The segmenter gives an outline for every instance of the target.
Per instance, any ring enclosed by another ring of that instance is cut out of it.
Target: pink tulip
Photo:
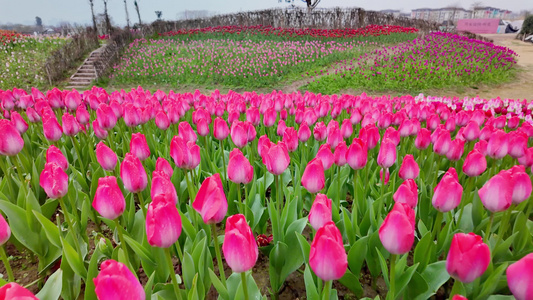
[[[155,123],[157,127],[161,130],[167,130],[170,126],[170,121],[166,113],[162,110],[161,110],[159,111],[158,111],[155,117]]]
[[[311,136],[311,131],[307,123],[303,122],[300,127],[298,131],[298,140],[305,143]]]
[[[381,144],[377,160],[378,165],[382,167],[383,168],[388,168],[392,166],[396,161],[396,147],[393,142],[389,139],[385,139]]]
[[[237,184],[241,183],[246,185],[252,181],[253,177],[254,171],[253,167],[248,160],[239,149],[236,148],[230,152],[227,173],[228,171],[228,179],[233,182]]]
[[[148,242],[152,247],[167,248],[173,245],[178,239],[182,230],[182,226],[180,214],[176,207],[176,202],[168,201],[166,194],[157,194],[149,205],[148,208],[146,218],[146,233]]]
[[[419,150],[423,150],[427,148],[431,142],[431,137],[430,139],[431,133],[428,129],[424,128],[421,128],[415,140],[415,147]]]
[[[219,140],[223,140],[229,135],[230,131],[226,121],[219,117],[217,117],[214,122],[213,136],[217,139]]]
[[[43,116],[43,132],[46,139],[53,142],[57,141],[61,138],[63,131],[56,118],[55,115],[51,114],[46,114],[48,115]]]
[[[237,214],[230,217],[226,220],[226,224],[224,240],[222,247],[223,254],[228,265],[234,273],[241,273],[252,269],[256,262],[258,257],[258,247],[252,231],[243,214]]]
[[[274,144],[267,149],[263,147],[262,154],[263,161],[264,161],[268,171],[274,175],[281,175],[287,168],[290,162],[290,158],[288,150],[284,142],[279,142],[276,144]]]
[[[188,143],[178,136],[174,136],[172,140],[171,139],[170,155],[174,160],[175,164],[180,168],[189,170],[194,169],[199,165],[200,159],[200,150],[199,146],[193,143],[192,141]]]
[[[28,120],[32,123],[36,123],[41,121],[41,117],[40,116],[35,109],[30,107],[26,110],[26,114],[28,118]]]
[[[204,223],[209,224],[219,223],[223,220],[227,212],[228,205],[219,174],[217,173],[207,178],[203,182],[194,201],[192,206],[202,217]]]
[[[343,120],[340,131],[344,139],[346,139],[350,138],[353,133],[353,128],[352,124],[349,119],[344,119],[346,120]]]
[[[124,121],[127,127],[135,127],[141,124],[141,117],[138,110],[133,104],[129,103],[125,105],[124,104],[123,118]]]
[[[90,121],[90,115],[84,105],[80,105],[82,106],[78,106],[76,110],[76,118],[79,123],[83,125],[85,125],[89,123]]]
[[[186,142],[191,141],[195,143],[197,141],[197,137],[196,134],[189,123],[184,121],[178,124],[178,132],[180,137]]]
[[[530,253],[508,267],[506,271],[507,278],[507,282],[510,290],[514,296],[518,300],[533,300],[533,286],[530,284],[533,280],[533,253]]]
[[[173,174],[173,169],[168,161],[164,158],[163,157],[159,157],[156,162],[155,172],[156,171],[160,171],[165,173],[168,177],[169,178],[171,178]]]
[[[99,142],[96,147],[96,155],[98,163],[101,165],[104,170],[109,171],[114,171],[115,168],[117,163],[117,155],[113,152],[114,151],[102,142]]]
[[[389,139],[396,145],[398,145],[400,142],[400,133],[393,127],[388,127],[385,132],[384,137],[383,135],[383,140],[388,139]]]
[[[487,168],[487,162],[485,156],[476,149],[473,149],[467,156],[464,162],[463,167],[463,173],[470,177],[476,177],[482,174]]]
[[[197,129],[198,135],[205,137],[206,136],[209,134],[209,124],[207,119],[203,118],[199,119],[196,125],[197,125]]]
[[[274,125],[276,121],[277,116],[277,112],[272,108],[269,108],[263,115],[263,123],[266,127],[270,127]]]
[[[126,155],[123,161],[120,166],[120,175],[124,184],[125,189],[132,193],[138,193],[142,191],[146,188],[148,181],[146,172],[141,162],[138,157],[130,153],[126,153]]]
[[[68,109],[72,111],[76,110],[81,103],[82,101],[80,94],[76,91],[70,91],[72,92],[68,92],[66,96],[65,95],[64,103]]]
[[[523,165],[527,168],[531,167],[533,164],[533,147],[531,148],[527,148],[523,156],[518,158],[518,162],[522,165]]]
[[[65,113],[62,118],[62,125],[63,133],[68,136],[75,136],[81,129],[81,127],[75,117],[67,113]]]
[[[293,152],[297,150],[299,141],[297,133],[295,129],[291,127],[288,127],[284,132],[282,141],[287,145],[287,148],[289,152]]]
[[[460,160],[464,152],[464,147],[465,141],[458,139],[454,139],[450,144],[449,150],[447,151],[446,156],[450,161],[456,161]]]
[[[107,104],[103,103],[101,103],[96,111],[97,117],[96,119],[100,127],[106,131],[112,129],[116,125],[117,119],[117,118],[113,111]]]
[[[461,295],[454,295],[452,299],[450,300],[468,300],[467,298]]]
[[[334,161],[334,156],[330,148],[327,144],[324,144],[320,146],[316,156],[316,158],[318,158],[322,161],[324,169],[324,170],[328,170],[333,165]]]
[[[154,171],[152,175],[151,189],[150,193],[153,200],[158,194],[164,194],[170,202],[176,205],[178,201],[178,198],[176,190],[173,184],[167,174],[162,171]]]
[[[237,147],[242,149],[243,147],[247,145],[248,141],[248,127],[247,123],[239,121],[234,121],[231,127],[231,138],[233,142]]]
[[[25,288],[14,282],[11,282],[6,284],[0,288],[0,299],[5,300],[39,300],[38,298],[33,295],[30,291]]]
[[[525,155],[528,148],[528,137],[525,133],[517,131],[515,131],[508,134],[509,139],[508,140],[509,143],[508,154],[512,157],[517,159]]]
[[[29,127],[27,123],[23,118],[17,111],[13,111],[11,114],[11,120],[13,124],[17,129],[21,135],[25,133]]]
[[[514,165],[510,171],[511,173],[513,190],[512,199],[513,204],[519,204],[526,200],[530,197],[532,190],[532,184],[528,174],[525,171],[525,167],[521,165]]]
[[[365,142],[366,146],[368,149],[372,149],[376,147],[381,137],[380,136],[378,128],[375,125],[371,124],[362,128],[360,132],[359,137],[361,139]]]
[[[512,202],[513,194],[513,186],[512,182],[511,171],[503,170],[488,180],[484,185],[478,192],[481,201],[487,210],[492,212],[496,212],[503,211],[509,208]]]
[[[13,124],[9,121],[5,119],[0,119],[0,154],[6,156],[12,156],[16,155],[21,151],[24,146],[24,141],[21,136],[19,132]]]
[[[309,222],[314,229],[318,230],[323,227],[327,223],[332,221],[332,200],[326,197],[326,195],[318,193],[313,203],[309,212],[308,218]]]
[[[150,155],[150,150],[148,145],[146,139],[145,135],[141,133],[133,133],[130,142],[130,153],[134,154],[137,157],[142,161],[146,160]]]
[[[462,197],[463,192],[463,188],[459,182],[457,173],[454,168],[450,168],[444,175],[441,180],[434,189],[434,193],[432,199],[432,204],[436,210],[442,212],[446,212],[450,211],[455,208],[459,205]]]
[[[348,153],[348,148],[345,141],[341,141],[337,146],[335,149],[334,154],[334,163],[338,166],[340,167],[345,165],[347,162],[346,157],[347,151]]]
[[[457,233],[453,237],[446,261],[446,269],[449,274],[456,279],[464,283],[469,283],[473,281],[484,273],[490,263],[491,260],[489,247],[483,243],[482,237],[472,233]]]
[[[66,195],[68,191],[68,176],[59,165],[54,162],[49,162],[51,163],[46,163],[44,168],[40,175],[40,185],[45,191],[49,198],[54,199],[60,198]]]
[[[450,132],[445,130],[440,130],[440,131],[433,133],[436,134],[436,138],[433,147],[434,152],[435,152],[440,155],[447,155],[445,154],[449,151],[451,144],[451,139]]]
[[[385,249],[392,254],[403,254],[408,252],[411,250],[414,240],[415,218],[415,212],[410,206],[404,203],[396,203],[383,222],[379,230],[379,237]]]
[[[414,159],[413,155],[407,154],[404,158],[401,166],[399,170],[399,177],[404,180],[417,178],[419,174],[419,167],[415,160]]]
[[[283,136],[284,133],[287,128],[287,127],[284,120],[280,120],[278,123],[276,132],[278,136]]]
[[[66,158],[63,154],[60,149],[59,149],[53,145],[52,145],[47,149],[46,154],[46,162],[49,163],[53,162],[55,163],[59,166],[66,172],[69,166],[68,162]]]
[[[362,139],[354,138],[351,145],[346,153],[346,160],[348,164],[352,169],[356,170],[364,168],[367,162],[368,151],[365,143]]]
[[[126,204],[125,199],[117,183],[116,177],[112,176],[105,177],[98,178],[98,184],[92,204],[93,208],[103,217],[108,219],[113,220],[122,215],[125,209]]]
[[[11,231],[9,225],[3,216],[0,213],[0,246],[4,245],[9,239],[11,235]]]
[[[466,141],[473,141],[479,138],[480,132],[479,126],[476,122],[472,121],[470,121],[467,125],[464,130],[463,135]]]
[[[487,154],[491,157],[495,159],[500,159],[504,157],[508,154],[509,146],[509,142],[508,135],[504,131],[500,130],[496,130],[491,136],[488,142],[487,150]]]
[[[106,130],[102,129],[96,120],[92,123],[94,133],[96,137],[102,140],[107,138],[108,137],[108,133]]]
[[[327,145],[329,145],[331,149],[335,149],[338,144],[342,141],[343,141],[343,138],[339,129],[337,128],[333,129],[335,130],[331,130],[330,134],[328,134],[327,139]]]
[[[488,145],[488,142],[484,141],[485,140],[480,140],[474,145],[474,149],[478,150],[481,154],[486,155],[484,156],[488,155],[487,149]]]
[[[135,276],[124,264],[111,259],[110,259],[103,262],[100,266],[100,272],[97,277],[93,279],[95,286],[95,292],[99,300],[145,300],[146,295],[142,286]]]
[[[318,192],[322,190],[325,186],[324,166],[322,162],[319,158],[315,158],[309,162],[306,167],[301,178],[301,182],[304,187],[308,192],[313,194]]]
[[[320,141],[322,141],[326,139],[327,137],[327,129],[323,122],[320,122],[316,124],[313,130],[313,133],[315,140]]]
[[[258,139],[257,150],[259,155],[263,158],[263,149],[265,149],[266,147],[265,153],[269,151],[268,150],[272,145],[273,144],[269,139],[267,135],[265,134]],[[264,161],[263,163],[265,163]]]
[[[259,125],[260,123],[260,113],[257,107],[251,107],[247,110],[246,115],[246,120],[250,122],[255,126]]]
[[[408,205],[412,208],[415,208],[418,202],[418,192],[416,182],[412,179],[406,179],[399,187],[393,196],[393,200],[397,203],[404,203]]]
[[[347,255],[345,251],[341,234],[339,230],[333,222],[328,222],[318,229],[311,245],[309,256],[309,264],[311,268],[318,277],[324,281],[337,280],[343,277],[347,269]]]

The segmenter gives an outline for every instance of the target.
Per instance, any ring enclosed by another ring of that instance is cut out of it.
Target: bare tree
[[[111,23],[109,17],[107,6],[107,2],[110,0],[103,0],[104,4],[104,15],[105,19],[106,33],[110,35],[112,31]]]
[[[472,3],[471,8],[473,12],[472,15],[473,18],[476,18],[476,12],[485,7],[484,3],[481,1],[476,1]]]
[[[124,0],[125,11],[126,15],[127,27],[129,31],[130,28],[130,23],[128,10],[127,5],[127,0]]]
[[[134,4],[138,17],[140,27],[141,25],[142,27],[142,23],[139,9],[138,1],[136,0],[134,0]]]
[[[95,17],[94,8],[94,0],[89,0],[89,1],[91,8],[92,19],[93,25],[93,29],[95,33],[97,32],[96,15]]]

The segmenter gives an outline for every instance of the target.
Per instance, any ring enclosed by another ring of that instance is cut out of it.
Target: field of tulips
[[[8,89],[14,86],[28,89],[35,86],[40,87],[44,86],[46,82],[43,66],[49,54],[58,49],[65,43],[65,39],[49,38],[36,38],[22,35],[9,31],[0,30],[0,89]]]
[[[81,94],[76,91],[0,90],[2,113],[0,121],[0,245],[0,257],[3,262],[0,296],[30,299],[101,299],[263,299],[271,298],[346,299],[367,297],[393,299],[511,299],[532,299],[533,263],[531,177],[533,146],[532,105],[524,101],[473,98],[464,100],[421,96],[383,97],[269,93],[185,94],[151,92],[142,88],[109,93],[96,87]],[[38,263],[37,280],[31,283],[15,277],[10,266],[15,249]],[[300,292],[290,286],[297,283],[304,287]]]
[[[391,46],[381,48],[356,58],[337,63],[334,70],[324,76],[323,71],[311,73],[310,82],[305,88],[310,91],[324,93],[336,93],[345,89],[356,89],[377,91],[418,92],[436,88],[465,87],[506,82],[513,76],[513,68],[516,63],[516,54],[511,49],[457,35],[446,33],[433,33],[421,38]]]
[[[152,85],[163,84],[175,86],[181,84],[196,84],[209,85],[218,84],[233,88],[256,88],[281,86],[291,80],[299,79],[303,74],[326,67],[335,62],[360,56],[369,49],[386,44],[406,41],[416,37],[416,29],[396,26],[370,26],[360,29],[330,30],[307,29],[301,30],[257,26],[259,27],[221,27],[163,33],[163,38],[153,39],[136,39],[129,47],[115,66],[111,79],[111,84],[120,86],[133,84]]]

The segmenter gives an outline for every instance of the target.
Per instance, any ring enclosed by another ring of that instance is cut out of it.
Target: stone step
[[[83,74],[77,73],[71,78],[95,78],[95,74],[93,73],[85,73]]]
[[[94,69],[81,69],[77,71],[77,74],[93,74],[95,73]]]

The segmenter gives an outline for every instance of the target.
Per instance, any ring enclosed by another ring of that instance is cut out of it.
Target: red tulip
[[[264,161],[268,171],[274,175],[281,175],[287,168],[290,162],[290,158],[287,147],[284,142],[278,142],[277,144],[273,144],[268,150],[264,147],[262,151],[262,157]]]
[[[324,169],[324,170],[328,170],[333,165],[334,161],[334,156],[330,148],[327,144],[324,144],[320,146],[316,156],[316,158],[318,158],[322,161]]]
[[[9,239],[11,235],[11,231],[9,225],[2,215],[0,213],[0,246],[4,245]],[[1,296],[0,298],[1,300]]]
[[[457,233],[453,237],[446,261],[446,268],[449,274],[456,279],[464,283],[469,283],[473,281],[484,273],[490,263],[491,260],[489,247],[483,243],[482,237],[472,233]]]
[[[282,141],[287,145],[287,148],[289,152],[294,152],[298,148],[298,144],[299,142],[297,133],[295,129],[291,127],[288,127],[284,132]]]
[[[434,189],[434,192],[432,200],[432,204],[438,211],[442,212],[446,212],[450,211],[458,206],[462,198],[463,188],[459,182],[457,173],[454,168],[450,168],[444,175],[441,180]]]
[[[508,135],[504,131],[500,130],[496,130],[491,136],[488,143],[487,148],[487,154],[491,157],[495,159],[500,159],[504,157],[508,154],[509,146],[509,142]]]
[[[482,174],[487,168],[487,162],[485,156],[476,149],[473,149],[467,156],[464,162],[463,167],[463,173],[470,177],[476,177]]]
[[[103,217],[108,219],[113,220],[122,215],[125,209],[126,204],[125,199],[117,183],[116,177],[112,176],[108,176],[99,178],[98,184],[92,204],[93,208]]]
[[[95,286],[95,292],[99,300],[145,300],[146,295],[142,286],[133,273],[122,263],[110,259],[103,262],[100,266],[100,272],[97,277],[93,279]]]
[[[117,155],[113,152],[114,151],[102,142],[99,142],[96,147],[96,155],[98,163],[101,165],[104,170],[108,171],[112,171],[115,169],[117,162]]]
[[[298,140],[305,143],[311,136],[311,131],[307,123],[303,122],[300,127],[298,131]]]
[[[68,191],[68,176],[59,165],[54,162],[49,162],[51,163],[46,163],[44,168],[40,175],[40,185],[45,191],[49,198],[54,199],[60,198],[66,195]]]
[[[341,234],[339,230],[333,222],[328,222],[318,230],[311,245],[309,256],[309,265],[316,275],[324,281],[337,280],[343,277],[347,269],[347,255],[345,251]]]
[[[415,218],[415,212],[410,206],[404,203],[396,203],[383,222],[379,230],[379,237],[385,249],[392,254],[403,254],[408,252],[411,250],[414,240]]]
[[[228,171],[228,179],[233,182],[237,184],[247,184],[251,182],[253,178],[254,171],[253,167],[248,160],[239,149],[236,148],[230,152],[227,173]]]
[[[314,229],[318,230],[323,227],[327,223],[332,221],[332,200],[326,197],[326,195],[318,193],[313,203],[309,212],[308,218],[309,222]]]
[[[21,136],[19,132],[13,124],[9,121],[5,119],[0,119],[0,155],[11,156],[17,155],[21,151],[24,146],[24,141]]]
[[[167,174],[162,171],[154,171],[152,175],[152,181],[150,195],[153,200],[158,194],[164,194],[167,198],[171,202],[176,205],[178,201],[178,198],[176,190],[173,184]]]
[[[38,298],[33,295],[30,291],[25,288],[14,282],[11,282],[6,284],[0,288],[0,299],[5,300],[39,300]]]
[[[168,177],[169,178],[171,178],[173,174],[173,169],[168,161],[164,158],[163,157],[159,157],[156,162],[155,172],[156,171],[160,171],[165,173]]]
[[[401,184],[393,196],[393,200],[397,203],[404,203],[408,205],[412,208],[415,208],[418,202],[418,196],[417,185],[413,179],[407,179]]]
[[[510,290],[514,296],[518,300],[533,300],[533,286],[530,284],[533,280],[533,253],[531,253],[516,262],[512,264],[508,267],[506,272],[508,285]]]
[[[348,148],[345,141],[341,141],[337,146],[335,149],[334,154],[334,163],[338,166],[344,166],[347,162],[346,157],[347,151],[348,153]]]
[[[230,131],[226,121],[219,117],[217,117],[214,122],[213,136],[217,139],[219,140],[223,140],[229,135]]]
[[[159,111],[158,111],[155,117],[155,123],[157,127],[161,130],[167,130],[170,126],[170,121],[166,113],[162,110],[161,110]]]
[[[148,208],[146,218],[146,231],[148,243],[154,247],[167,248],[173,245],[178,239],[181,233],[182,229],[181,217],[176,207],[176,202],[168,201],[166,194],[157,194],[149,205]]]
[[[12,113],[11,111],[11,121],[21,135],[25,133],[26,132],[28,128],[28,124],[27,123],[23,118],[17,111],[13,111]]]
[[[192,205],[195,210],[199,212],[203,219],[204,223],[209,224],[217,223],[222,221],[227,213],[228,205],[219,174],[217,173],[212,176],[207,178],[204,180]]]
[[[481,201],[485,207],[487,209],[492,212],[496,212],[503,211],[509,208],[512,202],[513,190],[513,186],[512,182],[511,171],[503,170],[488,180],[484,185],[478,192]]]
[[[399,177],[403,179],[404,180],[411,179],[415,179],[419,174],[419,167],[415,160],[414,159],[413,155],[407,154],[404,158],[401,166],[399,170]]]
[[[312,194],[316,193],[320,191],[325,187],[324,167],[322,162],[319,158],[315,158],[309,162],[306,167],[303,173],[301,180],[302,185]]]
[[[138,157],[128,152],[120,166],[120,175],[124,184],[125,189],[132,193],[138,193],[142,191],[146,188],[147,184],[147,175],[145,170],[141,162]]]
[[[346,153],[346,160],[348,164],[352,169],[356,170],[364,168],[367,162],[368,151],[365,143],[362,139],[354,138],[351,145]]]
[[[258,247],[251,229],[245,219],[244,215],[240,214],[237,214],[230,217],[226,220],[226,224],[224,240],[222,247],[223,254],[228,265],[234,273],[241,273],[252,269],[256,262],[258,257]]]
[[[46,154],[46,162],[49,163],[53,162],[55,163],[59,166],[66,172],[69,166],[68,162],[66,158],[63,154],[60,149],[59,149],[53,145],[52,145],[47,149]]]
[[[431,141],[430,135],[431,137],[431,133],[428,129],[424,128],[421,128],[415,140],[415,147],[420,150],[422,150],[426,149],[429,145]]]
[[[383,168],[388,168],[392,166],[396,161],[396,147],[393,142],[389,139],[385,139],[381,144],[377,160],[378,165],[382,167]]]
[[[320,141],[322,141],[326,139],[327,135],[327,129],[323,122],[320,122],[316,124],[313,130],[313,133],[315,140]]]
[[[525,171],[525,167],[520,165],[514,165],[510,171],[511,173],[513,190],[512,199],[513,204],[519,204],[526,200],[530,197],[532,190],[532,184],[528,174]]]
[[[130,153],[134,154],[137,157],[142,161],[146,160],[150,155],[150,150],[148,145],[146,139],[145,135],[141,133],[133,133],[130,142]]]

